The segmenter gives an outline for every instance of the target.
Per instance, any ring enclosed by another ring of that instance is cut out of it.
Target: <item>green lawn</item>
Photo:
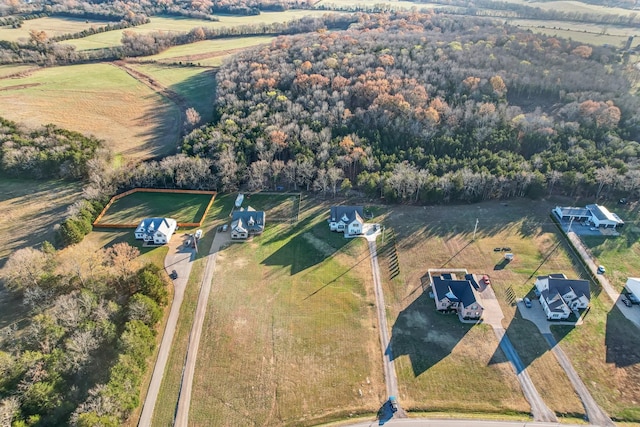
[[[44,31],[50,37],[79,32],[92,27],[102,27],[114,21],[109,21],[79,18],[55,17],[45,17],[36,19],[25,20],[20,28],[0,27],[0,40],[15,41],[28,41],[30,38],[30,31]]]
[[[256,210],[261,211],[265,211],[266,220],[280,222],[294,220],[300,208],[300,193],[293,194],[277,193],[262,194],[258,193],[256,194],[246,194],[243,203],[243,208],[251,207]]]
[[[0,79],[8,76],[15,75],[20,73],[24,73],[30,70],[36,70],[39,68],[32,65],[0,65]]]
[[[327,13],[336,13],[332,12],[309,10],[290,10],[282,12],[263,12],[257,16],[239,16],[223,15],[218,22],[179,17],[161,17],[157,16],[151,17],[151,23],[127,29],[126,31],[132,31],[138,33],[147,33],[155,31],[174,32],[187,32],[194,28],[200,27],[209,28],[232,27],[234,26],[265,23],[285,22],[301,18],[305,16],[321,16]],[[75,46],[79,50],[95,49],[120,45],[121,41],[122,35],[125,30],[117,30],[93,35],[80,39],[63,42]]]
[[[117,200],[112,204],[100,221],[101,224],[134,224],[145,218],[152,217],[169,217],[174,219],[178,222],[200,222],[207,206],[212,196],[207,194],[165,193],[160,193],[139,191]]]
[[[41,68],[22,78],[0,79],[0,106],[20,105],[20,108],[5,108],[2,112],[3,117],[34,127],[52,123],[64,128],[95,136],[106,141],[106,145],[115,152],[124,154],[128,158],[154,157],[174,153],[178,137],[177,131],[180,115],[178,108],[170,101],[116,67],[108,64],[85,64],[61,67]]]

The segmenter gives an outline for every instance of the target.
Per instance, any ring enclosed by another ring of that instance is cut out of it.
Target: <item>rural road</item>
[[[170,274],[174,269],[178,274],[178,278],[173,281],[174,285],[174,294],[169,316],[166,324],[151,380],[144,403],[138,426],[144,427],[151,426],[152,417],[159,391],[161,385],[173,340],[179,316],[180,309],[195,256],[195,252],[192,248],[184,247],[184,240],[182,236],[176,235],[169,243],[169,251],[165,259],[165,270]]]
[[[198,301],[189,340],[186,359],[182,375],[181,389],[179,394],[176,414],[174,422],[174,427],[187,427],[193,382],[200,340],[215,267],[216,261],[217,253],[222,246],[229,242],[229,233],[217,232],[207,255],[205,269]]]
[[[377,254],[376,237],[378,233],[373,233],[366,236],[369,248],[374,286],[374,292],[376,299],[376,308],[378,317],[381,347],[383,355],[383,363],[386,387],[388,396],[398,396],[398,386],[397,379],[390,342],[386,316],[386,309],[380,277],[381,277]],[[406,417],[406,414],[401,407],[401,402],[399,402],[398,412],[394,413],[394,417]]]
[[[488,286],[481,291],[482,304],[484,309],[483,320],[492,327],[499,342],[500,347],[510,361],[514,369],[524,395],[531,407],[532,414],[535,421],[550,422],[557,422],[556,415],[546,405],[534,385],[525,367],[502,326],[503,314],[492,287]]]
[[[383,424],[387,427],[405,426],[412,427],[586,427],[585,424],[576,425],[574,424],[567,424],[555,422],[541,422],[519,421],[473,420],[430,419],[420,418],[403,418],[401,419],[391,419]],[[375,421],[369,421],[345,425],[349,427],[371,427],[382,424]]]

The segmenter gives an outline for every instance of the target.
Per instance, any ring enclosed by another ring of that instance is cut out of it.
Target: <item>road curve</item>
[[[387,324],[385,304],[381,282],[380,270],[377,255],[377,247],[374,235],[367,239],[370,253],[371,266],[374,285],[374,292],[376,299],[376,307],[379,325],[380,340],[383,358],[383,363],[386,387],[388,396],[398,396],[398,386],[392,351],[390,344],[389,334]],[[400,407],[394,417],[406,417],[406,413]]]
[[[179,316],[180,309],[195,256],[195,250],[184,246],[181,237],[176,235],[169,244],[169,252],[165,258],[165,269],[168,273],[175,269],[178,274],[178,278],[174,280],[174,294],[169,316],[166,323],[160,347],[143,407],[138,426],[143,427],[151,426],[152,417],[159,391],[163,378]]]

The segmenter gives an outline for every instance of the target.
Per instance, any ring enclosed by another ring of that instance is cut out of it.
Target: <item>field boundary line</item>
[[[138,192],[159,193],[190,194],[203,194],[212,196],[209,201],[199,221],[200,222],[188,222],[176,223],[180,227],[201,227],[216,197],[217,191],[203,190],[173,189],[141,188],[134,188],[113,196],[97,217],[92,224],[94,228],[118,228],[122,229],[129,228],[136,228],[139,223],[100,223],[101,220],[115,201]]]

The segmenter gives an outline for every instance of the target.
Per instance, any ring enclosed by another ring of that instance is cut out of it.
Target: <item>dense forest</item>
[[[105,250],[90,253],[78,246],[57,253],[46,241],[41,249],[25,248],[13,253],[2,270],[2,278],[7,287],[21,294],[30,316],[28,327],[13,325],[12,333],[0,336],[0,423],[14,427],[31,426],[119,426],[139,404],[140,386],[155,346],[156,325],[162,315],[161,307],[167,303],[168,295],[163,270],[153,265],[140,266],[136,261],[139,251],[125,243],[118,243]]]
[[[240,54],[218,71],[217,121],[190,134],[184,141],[184,152],[212,159],[218,187],[226,192],[245,185],[254,191],[283,184],[292,189],[304,188],[331,194],[356,187],[369,195],[394,200],[431,202],[466,201],[523,196],[538,197],[550,192],[593,197],[607,196],[617,190],[634,197],[640,187],[638,163],[640,107],[615,51],[526,32],[487,20],[411,12],[399,12],[374,15],[360,14],[359,22],[344,32],[326,32],[279,38],[270,45]]]

